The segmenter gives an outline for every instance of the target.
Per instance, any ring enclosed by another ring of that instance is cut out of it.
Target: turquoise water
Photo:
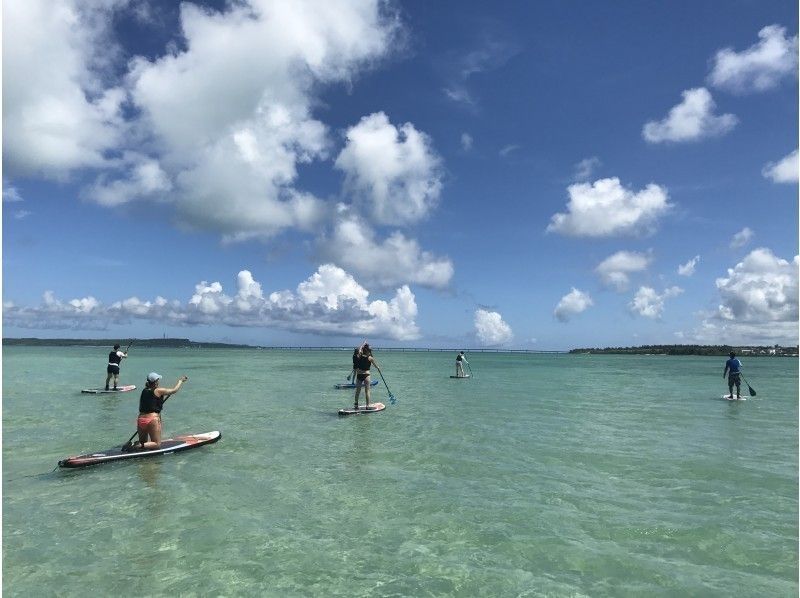
[[[771,357],[745,360],[745,375],[759,396],[738,403],[724,402],[723,358],[642,356],[469,354],[473,379],[452,381],[455,354],[375,352],[397,404],[390,406],[383,383],[373,389],[373,399],[389,405],[381,414],[338,418],[335,410],[352,404],[352,391],[332,389],[351,371],[349,352],[132,349],[119,381],[141,385],[148,371],[157,370],[169,385],[182,373],[191,379],[164,407],[165,435],[221,429],[220,443],[163,458],[51,472],[61,457],[123,443],[134,431],[139,391],[120,395],[80,395],[79,389],[103,384],[106,348],[7,348],[3,352],[3,591],[7,596],[161,595],[192,596],[796,596],[798,591],[798,361]]]

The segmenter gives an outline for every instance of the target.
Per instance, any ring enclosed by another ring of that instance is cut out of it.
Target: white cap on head
[[[161,379],[162,377],[161,375],[155,372],[151,372],[147,377],[148,382],[155,382]]]

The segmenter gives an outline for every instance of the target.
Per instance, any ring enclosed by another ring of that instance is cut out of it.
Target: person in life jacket
[[[736,399],[741,398],[740,390],[741,382],[741,370],[742,364],[736,357],[735,352],[730,352],[730,359],[726,361],[726,362],[723,374],[723,379],[726,375],[728,376],[729,398],[733,399],[733,387],[736,386]]]
[[[464,354],[464,351],[461,351],[456,358],[456,377],[465,377],[465,373],[463,365],[464,363],[468,363]]]
[[[118,378],[120,371],[121,360],[127,357],[127,353],[120,350],[120,345],[115,343],[113,350],[108,355],[107,376],[105,384],[105,390],[109,391],[109,384],[113,377],[113,390],[117,390]]]
[[[371,384],[370,373],[371,366],[374,365],[379,372],[382,373],[377,363],[373,357],[369,344],[366,341],[360,348],[354,360],[354,364],[356,368],[356,378],[355,382],[356,386],[354,401],[354,408],[358,410],[358,404],[361,387],[363,386],[365,391],[365,403],[366,409],[370,409],[370,388]]]

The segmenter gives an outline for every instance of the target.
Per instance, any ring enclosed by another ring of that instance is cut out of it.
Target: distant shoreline
[[[764,346],[690,345],[644,345],[632,347],[580,348],[568,350],[551,350],[472,348],[456,347],[448,348],[402,347],[375,347],[384,351],[413,352],[458,352],[462,350],[469,353],[568,354],[609,354],[632,355],[693,355],[726,356],[733,350],[739,356],[779,356],[798,357],[798,347]],[[215,342],[200,342],[182,338],[152,338],[150,339],[133,339],[133,346],[156,348],[287,350],[308,351],[352,351],[353,346],[321,346],[255,345]],[[2,346],[39,346],[62,347],[70,346],[111,347],[118,342],[124,349],[132,339],[87,339],[43,338],[24,337],[26,338],[2,338]]]
[[[690,355],[727,356],[732,352],[741,357],[756,356],[775,356],[798,357],[798,347],[783,347],[778,345],[768,346],[693,345],[645,345],[634,347],[590,348],[570,349],[569,354],[612,354],[635,355],[669,355],[673,356]]]

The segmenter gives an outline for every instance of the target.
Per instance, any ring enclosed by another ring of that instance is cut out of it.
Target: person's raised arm
[[[162,391],[157,395],[162,396],[170,396],[175,393],[179,391],[183,383],[188,380],[188,376],[182,375],[177,381],[173,388],[158,388],[157,391]]]

